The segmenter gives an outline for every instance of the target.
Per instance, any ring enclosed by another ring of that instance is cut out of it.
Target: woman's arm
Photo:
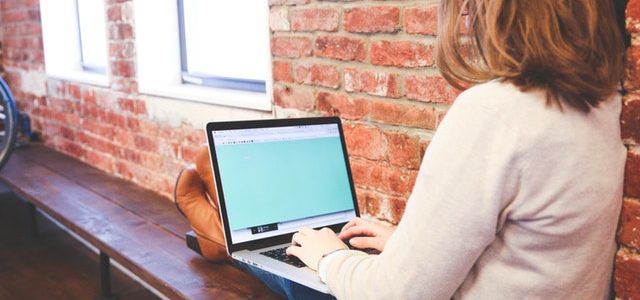
[[[327,265],[327,282],[332,291],[338,298],[353,299],[449,299],[465,279],[480,255],[494,241],[501,211],[513,198],[517,189],[519,172],[517,163],[518,149],[517,135],[503,118],[498,110],[477,104],[463,94],[456,102],[439,128],[426,153],[413,191],[401,221],[380,255],[367,255],[358,251],[342,251],[334,256]]]

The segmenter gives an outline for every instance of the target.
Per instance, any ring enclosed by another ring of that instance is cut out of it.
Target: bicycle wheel
[[[12,152],[16,141],[18,123],[17,118],[17,110],[12,93],[4,80],[0,77],[0,169],[4,166]]]

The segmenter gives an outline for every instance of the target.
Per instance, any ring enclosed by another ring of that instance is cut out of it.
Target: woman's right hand
[[[375,249],[382,252],[388,239],[395,230],[395,226],[388,226],[381,223],[366,220],[359,218],[354,218],[343,227],[338,237],[342,240],[349,243],[353,247],[360,249]]]

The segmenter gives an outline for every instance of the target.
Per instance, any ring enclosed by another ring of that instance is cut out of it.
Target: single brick
[[[116,156],[120,152],[120,148],[117,147],[112,141],[102,137],[91,134],[80,132],[78,132],[77,141],[82,144],[88,149],[92,149],[102,153],[111,155]]]
[[[113,172],[114,158],[94,150],[92,151],[87,151],[85,156],[84,161],[93,166],[104,171],[109,172]]]
[[[134,16],[133,1],[128,1],[120,4],[121,14],[122,21],[132,23],[134,20]]]
[[[271,42],[271,50],[273,55],[278,56],[293,58],[297,58],[310,56],[312,53],[312,46],[310,38],[304,37],[278,36],[276,37],[272,37]]]
[[[17,10],[15,11],[11,11],[7,12],[3,11],[3,17],[2,15],[3,22],[10,23],[23,22],[29,20],[29,18],[28,11],[24,10]]]
[[[626,28],[628,32],[632,33],[636,33],[640,32],[640,1],[634,0],[630,0],[627,5],[626,12]]]
[[[114,5],[107,8],[107,21],[114,22],[123,20],[122,19],[121,6],[119,5]]]
[[[113,41],[109,43],[109,55],[110,59],[117,59],[121,60],[134,59],[135,55],[135,47],[133,41]]]
[[[134,132],[132,132],[124,130],[116,130],[114,133],[113,139],[112,139],[114,143],[121,146],[126,147],[130,146],[133,147],[134,143]]]
[[[460,92],[451,86],[449,84],[444,78],[437,76],[409,75],[404,78],[404,82],[405,94],[407,98],[427,102],[452,104],[453,102]]]
[[[398,83],[398,79],[396,74],[371,70],[364,70],[357,68],[345,68],[344,73],[344,82],[345,90],[349,92],[361,92],[373,95],[387,97],[399,97],[400,93]]]
[[[382,198],[381,194],[374,191],[358,188],[356,188],[356,192],[361,215],[362,214],[365,214],[373,216],[376,216],[380,214],[380,208],[381,198]]]
[[[437,6],[431,6],[429,7],[418,7],[406,8],[404,11],[404,29],[406,33],[412,34],[435,35],[437,34]]]
[[[345,125],[344,127],[345,140],[347,144],[348,153],[352,156],[360,157],[372,160],[383,160],[386,156],[386,143],[381,132],[378,128],[357,124],[353,125]]]
[[[346,95],[342,94],[338,94],[323,92],[317,94],[317,109],[326,115],[337,116],[341,117],[342,119],[353,120],[360,120],[364,118],[369,114],[370,108],[370,102],[365,99],[357,98],[353,99]]]
[[[85,157],[87,152],[86,151],[79,143],[62,138],[60,138],[57,142],[56,149],[57,149],[65,153],[74,157],[79,158],[81,159]]]
[[[315,42],[315,56],[347,61],[364,61],[365,57],[365,45],[363,40],[339,36],[319,36]]]
[[[108,139],[112,139],[116,130],[116,128],[110,125],[105,124],[88,119],[84,119],[82,123],[81,129],[86,132],[94,134]],[[121,131],[121,128],[117,129]]]
[[[135,78],[129,77],[114,77],[111,79],[111,83],[110,88],[115,91],[122,92],[128,94],[133,94],[138,92],[138,86],[137,81]]]
[[[632,247],[640,250],[640,201],[631,199],[625,199],[623,203],[618,232],[618,241],[628,247]]]
[[[119,98],[118,100],[118,104],[121,110],[135,114],[139,115],[142,114],[146,114],[146,107],[145,102],[137,99],[123,98]]]
[[[58,134],[64,138],[69,140],[74,141],[75,139],[76,134],[76,130],[70,128],[65,126],[60,126],[59,128],[59,132]]]
[[[338,30],[339,22],[339,13],[337,9],[333,8],[303,8],[299,9],[291,9],[291,29],[294,31],[323,31],[334,32]]]
[[[289,83],[293,82],[293,75],[292,73],[291,64],[287,62],[274,60],[273,62],[272,71],[273,80],[276,81],[289,82]]]
[[[275,105],[279,106],[283,108],[293,108],[298,109],[304,111],[310,111],[314,109],[315,105],[315,97],[313,91],[307,88],[301,87],[280,86],[276,86],[274,89],[274,99]]]
[[[616,256],[615,266],[614,281],[616,296],[621,299],[627,299],[631,300],[636,299],[640,299],[640,255],[635,254],[628,250],[623,248],[624,249],[619,250]]]
[[[631,144],[640,145],[640,99],[639,95],[634,93],[630,95],[625,96],[625,102],[623,106],[621,117],[621,127],[622,137],[626,142]]]
[[[127,77],[134,77],[135,75],[135,64],[133,61],[115,60],[110,63],[111,65],[111,71],[114,76]]]
[[[407,170],[391,166],[378,165],[374,165],[371,169],[369,180],[370,186],[380,191],[394,195],[409,195],[415,183],[415,179],[417,176],[417,171]]]
[[[368,181],[370,170],[370,166],[367,160],[354,156],[350,156],[349,163],[350,161],[350,166],[354,182],[355,185],[359,187],[367,187]]]
[[[133,28],[131,24],[121,23],[111,23],[108,27],[109,35],[109,39],[112,40],[118,40],[133,39],[134,37],[134,32]]]
[[[276,31],[289,31],[291,27],[290,28],[290,23],[288,17],[288,7],[272,7],[270,10],[269,22],[271,30]]]
[[[626,90],[632,91],[640,88],[640,47],[633,45],[627,49],[626,54],[626,71],[627,75],[625,79],[624,85]]]
[[[640,198],[640,155],[631,151],[629,151],[627,158],[625,169],[624,190],[625,195],[631,197]]]
[[[133,140],[134,144],[139,151],[154,152],[158,149],[158,145],[156,139],[151,137],[146,136],[137,134],[138,135],[134,135],[134,139]]]
[[[415,170],[419,169],[422,158],[423,147],[419,139],[415,137],[412,137],[407,134],[399,132],[386,132],[385,137],[387,141],[388,153],[388,158],[390,163],[395,166],[402,167]]]
[[[387,198],[387,202],[382,205],[386,207],[385,219],[387,219],[390,223],[394,224],[398,224],[402,217],[406,207],[407,201],[407,197],[392,197]]]
[[[101,120],[107,123],[117,127],[125,127],[126,125],[126,118],[124,115],[110,111],[105,111],[103,115],[102,116]]]
[[[433,65],[434,61],[433,60],[432,47],[417,43],[406,41],[379,41],[371,43],[371,50],[370,54],[371,58],[371,63],[375,65],[393,66],[400,67],[424,67]]]
[[[135,163],[136,164],[141,164],[142,160],[142,156],[141,154],[142,152],[128,148],[123,148],[123,152],[122,150],[118,157],[126,161]]]
[[[321,86],[332,88],[338,88],[340,85],[340,73],[335,65],[307,63],[300,63],[295,66],[295,79],[297,83]]]
[[[81,88],[79,85],[75,84],[68,84],[67,87],[67,95],[68,95],[73,99],[80,99],[82,93]]]
[[[371,103],[371,119],[375,121],[387,124],[421,128],[426,129],[435,129],[437,122],[438,116],[435,108],[419,106],[419,105],[399,103],[393,103],[385,101],[376,101]]]
[[[126,128],[135,132],[138,132],[140,128],[140,121],[137,117],[133,116],[134,117],[127,117],[126,120],[126,124],[127,124]]]
[[[400,26],[400,9],[396,7],[386,6],[377,6],[375,7],[358,7],[345,10],[344,15],[344,30],[348,32],[364,33],[387,32],[396,32]]]

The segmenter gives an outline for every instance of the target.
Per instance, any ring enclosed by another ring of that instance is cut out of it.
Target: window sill
[[[61,71],[59,70],[54,72],[47,71],[47,76],[58,79],[71,81],[80,83],[84,83],[104,87],[109,87],[109,81],[107,75],[88,72],[82,71],[77,71],[69,70]]]
[[[243,91],[222,89],[185,84],[166,84],[168,85],[140,86],[140,93],[163,97],[174,98],[210,104],[215,104],[219,105],[250,109],[264,111],[272,111],[272,106],[268,100],[268,94]]]

